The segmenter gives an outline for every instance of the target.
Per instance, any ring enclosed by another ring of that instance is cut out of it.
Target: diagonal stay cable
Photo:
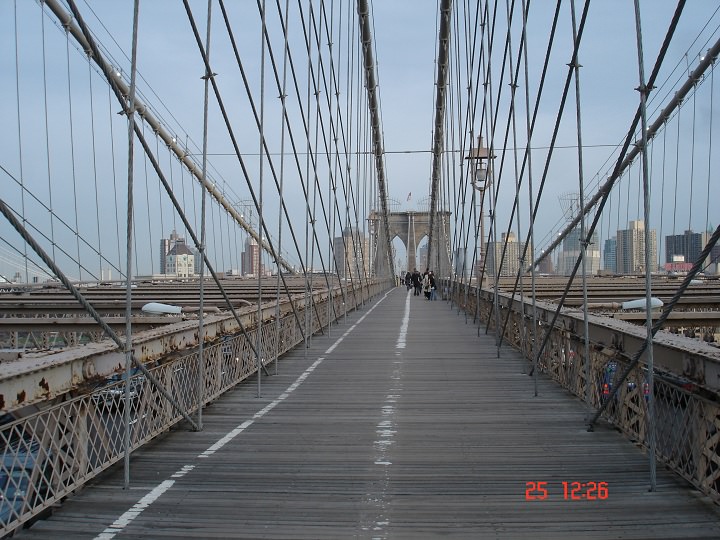
[[[256,209],[259,209],[259,203],[243,158],[221,95],[214,76],[211,76],[210,79],[216,99],[222,115],[237,158],[241,167],[250,194]],[[191,10],[187,0],[182,0],[196,40],[197,45],[203,60],[204,65],[208,73],[213,73]],[[292,299],[285,277],[282,272],[278,269],[281,274],[281,279],[292,308],[297,324],[301,326],[299,316],[294,302]],[[266,224],[264,220],[260,220],[259,224],[264,230],[266,237],[266,241],[270,248],[271,253],[278,263],[280,259],[280,256],[273,247],[272,241]]]
[[[0,211],[27,243],[51,270],[56,276],[100,326],[103,330],[122,351],[125,347],[125,343],[115,331],[103,320],[101,316],[69,279],[49,255],[41,247],[16,218],[12,209],[0,197]],[[162,384],[133,354],[133,361],[138,368],[189,423],[196,429],[196,424],[181,406],[165,388]],[[72,10],[74,0],[68,0]]]
[[[614,171],[599,192],[602,196],[592,223],[587,231],[585,242],[590,242],[605,205],[608,199],[613,185],[631,161],[631,154],[634,158],[634,152],[638,151],[639,145],[635,145],[633,149],[629,150],[630,144],[640,119],[640,106],[637,111],[628,132],[622,149],[618,157]],[[656,79],[673,35],[683,7],[684,0],[678,6],[659,53],[652,72],[648,80],[647,87],[652,88]],[[669,115],[680,102],[685,94],[676,95],[662,112],[659,117],[648,130],[647,141],[651,140]],[[560,311],[569,292],[570,287],[580,265],[581,257],[577,258],[566,287],[556,309],[549,327],[553,328]],[[550,338],[549,330],[545,335],[542,343],[535,356],[537,362]],[[682,86],[686,93],[694,85],[695,77],[701,77],[694,71],[689,80],[694,84]],[[720,39],[715,45],[713,60],[720,52]],[[531,374],[535,371],[533,367]],[[540,257],[538,262],[544,257]]]
[[[691,282],[703,268],[704,261],[709,255],[720,238],[720,224],[716,229],[691,269],[686,276],[672,298],[664,308],[662,313],[656,322],[652,326],[651,334],[653,338],[660,329],[671,313],[677,303],[690,285]],[[622,386],[622,384],[632,370],[638,363],[640,358],[647,348],[650,340],[644,340],[640,348],[636,351],[611,392],[599,408],[588,422],[588,430],[591,432],[595,423]]]
[[[239,69],[257,128],[260,129],[260,118],[250,88],[244,67],[240,57],[233,30],[228,17],[224,2],[220,0],[219,4],[222,12],[225,25],[235,57],[236,63]],[[301,255],[296,236],[286,205],[282,197],[280,197],[280,202],[282,209],[282,213],[286,218],[294,245],[298,256],[303,273],[306,273],[305,263]],[[262,143],[264,150],[278,194],[281,194],[280,182],[267,143],[266,138],[261,134]],[[268,48],[275,73],[277,84],[278,80],[276,68],[272,54]],[[267,29],[265,26],[264,31],[264,37],[269,49],[269,40],[267,34]],[[317,316],[317,308],[315,304],[314,298],[311,298],[312,305]]]
[[[350,175],[350,169],[348,165],[350,158],[350,150],[348,146],[348,136],[340,106],[339,98],[341,94],[334,62],[331,54],[330,63],[331,79],[336,100],[336,121],[331,123],[331,128],[335,145],[336,162],[338,165],[343,195],[346,205],[346,213],[349,217],[351,207],[356,221],[355,233],[352,237],[353,249],[359,251],[360,257],[356,257],[356,269],[362,286],[363,278],[367,287],[369,283],[369,277],[363,269],[367,268],[358,226],[358,206]],[[343,172],[343,168],[339,166],[340,150],[337,144],[339,138],[342,142],[342,152],[348,173],[346,178]],[[333,40],[330,34],[330,24],[325,23],[327,41],[332,45]],[[338,59],[342,53],[342,27],[340,27]],[[321,7],[323,17],[328,19],[324,3]],[[329,93],[326,89],[326,99],[330,108]],[[352,63],[348,58],[347,64],[349,73]],[[336,200],[336,209],[339,220],[339,208]],[[348,33],[347,40],[351,39],[350,33]],[[355,287],[352,292],[355,296]],[[348,112],[348,123],[350,120]],[[350,23],[350,17],[347,22]]]
[[[197,164],[192,158],[193,154],[189,152],[186,140],[185,148],[177,143],[177,138],[167,131],[164,126],[140,100],[136,100],[136,109],[142,113],[142,118],[168,146],[189,171],[246,232],[257,241],[259,237],[257,233],[225,196],[223,192],[213,182],[203,179]],[[90,50],[84,35],[80,29],[75,23],[72,16],[68,14],[58,0],[43,0],[43,4],[47,5],[50,10],[56,17],[61,24],[77,41],[86,53]],[[123,95],[128,95],[129,89],[127,85],[118,74],[108,76],[109,71],[106,69],[109,65],[106,59],[99,51],[99,47],[96,43],[97,53],[91,57],[101,69],[106,78],[116,78],[116,82],[121,88]],[[280,255],[276,254],[268,242],[259,242],[262,248],[269,253],[289,272],[294,273],[293,266]]]
[[[528,133],[528,142],[532,137],[534,131],[539,110],[540,102],[544,91],[547,71],[556,33],[559,14],[562,0],[558,0],[551,29],[549,36],[544,63],[540,80],[538,87],[538,93],[535,102],[532,119],[529,124]],[[530,228],[522,249],[520,260],[525,261],[529,247],[532,246],[531,235],[532,227],[539,209],[539,204],[536,202],[532,216]],[[521,177],[524,177],[525,170],[531,159],[531,149],[529,141],[525,149],[520,172]],[[515,296],[519,283],[520,273],[525,270],[521,267],[518,273],[516,273],[512,294],[511,297]],[[509,321],[509,312],[505,318],[501,334],[504,335]],[[532,173],[528,167],[528,174]],[[529,11],[529,2],[527,8]]]
[[[628,151],[634,131],[630,131],[627,136],[613,172],[595,194],[583,207],[576,217],[567,224],[565,228],[541,254],[532,264],[537,265],[576,227],[580,220],[582,215],[589,213],[598,202],[612,187],[621,174],[634,160],[640,151],[640,145],[636,144]],[[712,66],[720,51],[720,41],[719,39],[707,53],[680,89],[676,92],[668,103],[648,129],[648,141],[652,140],[661,127],[702,77],[706,70]],[[673,36],[686,1],[680,0],[674,14],[662,45],[652,73],[648,81],[648,87],[653,88],[656,79],[667,49]],[[640,120],[640,111],[637,109],[632,125],[636,127]]]
[[[53,211],[53,210],[26,187],[6,168],[0,164],[0,169],[37,203],[46,210],[54,220],[59,222],[69,230],[73,235],[77,235],[84,246],[98,255],[121,275],[124,275],[121,269],[104,256],[98,249],[87,241],[80,233]],[[35,230],[48,240],[53,249],[58,248],[70,259],[76,263],[74,256],[65,251],[53,240],[54,234],[49,237],[42,232],[28,221],[24,219]],[[94,273],[83,265],[82,268],[86,270],[91,276],[97,278]]]
[[[196,246],[200,243],[192,227],[186,217],[179,202],[175,197],[171,187],[161,169],[145,138],[139,125],[135,122],[134,131],[160,179]],[[230,299],[221,284],[206,254],[203,254],[205,262],[239,326],[254,353],[256,352],[240,318],[234,308]],[[122,107],[124,112],[127,112],[127,104],[121,90],[112,76],[112,72],[104,61],[101,66],[106,75],[110,85]],[[73,13],[94,55],[97,51],[97,47],[74,3],[71,8],[75,7]],[[105,322],[98,321],[102,326]]]
[[[343,123],[343,118],[340,113],[340,105],[339,98],[341,94],[337,82],[337,76],[332,54],[333,40],[331,34],[333,17],[328,21],[327,11],[324,2],[320,4],[320,32],[318,32],[317,24],[313,18],[313,28],[318,49],[321,44],[321,34],[323,29],[328,44],[330,77],[331,83],[329,83],[325,63],[320,59],[320,73],[323,85],[329,120],[329,130],[335,148],[328,148],[328,140],[324,124],[321,119],[321,125],[328,166],[330,184],[334,197],[332,201],[333,223],[340,217],[340,206],[337,195],[338,179],[339,177],[347,213],[349,213],[349,203],[352,192],[352,185],[348,189],[340,162],[340,150],[338,142],[342,138],[344,149],[343,154],[347,160],[348,154]],[[358,230],[354,231],[350,228],[353,253],[357,253],[360,242]],[[356,275],[360,277],[361,282],[364,275],[360,270],[359,264],[361,257],[354,257]],[[343,233],[342,238],[344,253],[348,252],[346,237]],[[336,120],[333,120],[333,110],[332,95],[336,97],[336,105],[335,110]],[[338,265],[334,251],[332,257],[336,270]],[[331,154],[336,158],[331,160]],[[354,207],[354,196],[352,198]],[[353,287],[353,295],[355,291]]]

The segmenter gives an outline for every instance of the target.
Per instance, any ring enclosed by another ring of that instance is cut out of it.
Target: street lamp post
[[[471,149],[468,155],[465,159],[470,160],[474,166],[470,172],[470,179],[471,185],[475,191],[479,192],[479,200],[477,203],[479,207],[480,233],[480,253],[475,265],[481,268],[484,263],[486,254],[483,202],[485,190],[489,187],[491,178],[489,168],[489,161],[493,156],[490,155],[488,149],[484,147],[482,135],[478,135],[477,147]],[[476,279],[480,279],[479,273]],[[482,286],[479,282],[477,286]],[[473,199],[476,194],[473,193]]]

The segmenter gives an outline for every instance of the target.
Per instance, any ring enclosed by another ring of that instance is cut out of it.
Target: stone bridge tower
[[[403,212],[390,212],[388,216],[391,241],[397,236],[403,243],[407,252],[407,263],[405,268],[411,270],[417,267],[422,273],[426,268],[419,268],[416,258],[417,247],[422,238],[429,235],[430,213],[421,211],[407,211]],[[432,235],[433,243],[431,251],[431,260],[427,264],[436,277],[445,278],[451,276],[451,267],[449,237],[449,211],[437,211],[434,224],[435,228]],[[383,237],[384,232],[382,227],[376,226],[374,230],[376,250],[374,264],[376,275],[383,275],[388,272],[386,256],[382,247],[386,245]],[[374,211],[370,217],[371,223],[379,223],[380,215]]]

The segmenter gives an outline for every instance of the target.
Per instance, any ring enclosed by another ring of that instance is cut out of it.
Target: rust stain
[[[50,386],[48,382],[44,378],[40,381],[39,386],[42,388],[47,392],[50,392]]]
[[[5,409],[5,402],[4,395],[2,394],[0,394],[0,409]]]
[[[24,390],[17,394],[17,402],[20,403],[24,402],[26,398],[26,393]]]

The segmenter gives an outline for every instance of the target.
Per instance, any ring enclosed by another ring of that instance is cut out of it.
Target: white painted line
[[[406,348],[406,338],[408,330],[409,325],[410,307],[410,296],[409,293],[406,297],[405,308],[404,314],[396,346],[397,349],[402,349]]]
[[[163,494],[173,486],[175,482],[173,479],[164,481],[143,497],[129,510],[122,515],[99,535],[95,539],[109,540],[119,533],[137,517],[140,513],[154,502]]]
[[[196,458],[208,458],[235,438],[257,420],[261,418],[289,396],[326,358],[320,357],[307,368],[280,396],[253,415],[252,419],[247,420],[229,432],[203,452]],[[95,540],[111,540],[153,503],[174,485],[175,480],[165,480],[147,494],[101,533],[95,537]],[[327,355],[351,332],[392,292],[389,291],[371,308],[326,351]],[[170,478],[180,478],[194,469],[195,465],[185,465],[180,469],[172,474]]]

